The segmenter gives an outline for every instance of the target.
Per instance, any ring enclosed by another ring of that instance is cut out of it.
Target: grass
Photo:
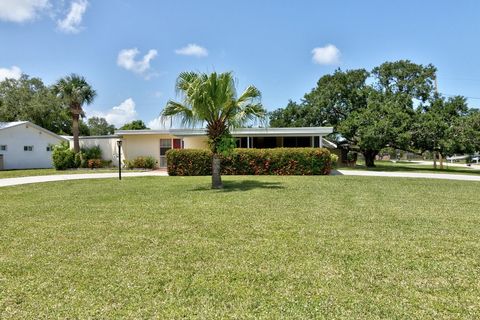
[[[355,167],[341,167],[338,169],[345,170],[364,170],[373,171],[396,172],[400,171],[407,172],[436,173],[466,174],[476,175],[480,175],[480,167],[474,167],[470,168],[465,166],[465,167],[452,166],[444,163],[444,169],[440,169],[439,167],[436,169],[433,168],[433,164],[431,165],[418,164],[418,163],[406,161],[400,161],[395,163],[390,161],[375,161],[375,167],[371,168],[366,167],[362,161],[359,161]]]
[[[45,169],[32,169],[12,170],[8,170],[0,171],[0,179],[5,178],[11,178],[31,176],[55,175],[70,174],[76,174],[97,173],[101,173],[116,172],[119,170],[116,168],[104,168],[100,169],[75,169],[67,170]],[[124,170],[126,172],[133,172],[136,170]]]
[[[151,177],[57,182],[2,188],[0,195],[0,318],[160,318],[312,319],[480,319],[480,201],[478,195],[480,183],[473,182],[340,176],[320,177],[265,177],[225,177],[226,189],[222,192],[209,190],[209,177]]]

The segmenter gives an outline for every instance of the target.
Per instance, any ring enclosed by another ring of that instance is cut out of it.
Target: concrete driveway
[[[472,181],[476,181],[480,182],[480,175],[445,174],[439,173],[424,173],[402,172],[388,172],[372,171],[350,170],[334,170],[331,175],[360,176],[389,177],[412,178],[441,179],[449,180]],[[89,174],[74,174],[56,175],[36,176],[0,179],[0,187],[12,186],[26,184],[47,182],[56,181],[79,180],[86,179],[118,178],[118,173],[93,173]],[[128,172],[122,173],[122,177],[164,176],[168,176],[168,172],[156,170],[158,171],[138,172]]]
[[[0,187],[12,186],[17,185],[36,183],[56,181],[76,180],[89,179],[116,178],[118,178],[118,173],[112,173],[99,173],[77,174],[52,175],[9,178],[0,179]],[[168,173],[165,171],[155,170],[157,171],[137,172],[128,172],[122,173],[122,177],[132,177],[155,176],[168,176]]]
[[[362,176],[388,177],[416,178],[437,179],[453,180],[468,181],[480,181],[480,175],[454,174],[432,173],[426,173],[404,172],[387,172],[377,171],[355,170],[336,170],[332,172],[332,175]]]

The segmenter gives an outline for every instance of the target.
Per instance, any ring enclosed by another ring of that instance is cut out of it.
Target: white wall
[[[208,139],[205,137],[185,137],[184,140],[184,148],[187,149],[203,149],[208,148]]]
[[[34,127],[27,123],[12,127],[0,130],[0,145],[7,145],[7,151],[0,151],[3,156],[4,169],[22,169],[45,168],[49,168],[53,167],[52,162],[52,152],[47,150],[47,146],[59,144],[62,140],[56,137]],[[33,146],[33,151],[24,151],[24,146]]]
[[[114,137],[103,136],[105,137],[83,137],[79,139],[80,148],[91,148],[97,146],[99,146],[102,152],[102,160],[112,160],[112,165],[117,166],[118,164],[118,150],[117,141],[120,138]],[[73,140],[70,140],[70,147],[73,148]],[[123,152],[122,153],[122,159],[124,159]]]

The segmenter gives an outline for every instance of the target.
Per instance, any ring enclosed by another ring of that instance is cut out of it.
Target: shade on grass
[[[480,318],[480,203],[478,195],[480,183],[473,182],[363,177],[264,177],[225,177],[226,190],[210,191],[209,177],[153,177],[58,182],[4,188],[0,189],[0,318],[208,318],[380,318]]]

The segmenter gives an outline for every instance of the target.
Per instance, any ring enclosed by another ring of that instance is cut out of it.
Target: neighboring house
[[[161,169],[167,166],[165,154],[170,149],[179,149],[208,148],[208,143],[205,129],[170,129],[168,130],[117,130],[113,136],[80,137],[80,146],[84,148],[99,145],[102,151],[102,157],[106,160],[112,160],[115,166],[118,162],[118,154],[117,141],[122,140],[122,159],[133,159],[139,156],[153,156],[157,161]],[[244,128],[233,130],[232,135],[237,140],[237,147],[244,148],[266,148],[289,147],[324,147],[335,149],[336,145],[322,138],[334,131],[332,127],[308,127],[306,128]]]
[[[19,121],[17,122],[0,122],[0,170],[19,169],[48,168],[53,167],[52,162],[52,146],[68,140],[28,121]]]

